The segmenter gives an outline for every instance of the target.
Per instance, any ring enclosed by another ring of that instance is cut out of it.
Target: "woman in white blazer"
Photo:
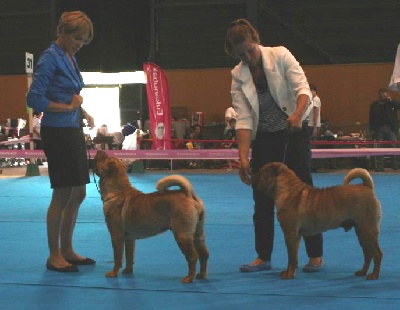
[[[284,47],[265,47],[260,44],[259,34],[247,20],[239,19],[232,22],[228,28],[225,44],[225,49],[228,54],[240,59],[240,63],[232,70],[232,83],[231,88],[232,104],[237,114],[236,128],[240,165],[239,172],[241,180],[246,184],[251,185],[251,171],[255,172],[263,165],[269,162],[278,161],[284,162],[305,182],[312,185],[312,179],[310,169],[310,140],[306,121],[309,112],[312,95],[305,75],[301,67],[289,50]],[[251,272],[271,269],[271,257],[273,248],[274,230],[274,201],[258,190],[253,190],[253,197],[255,202],[253,219],[255,230],[255,248],[258,256],[253,262],[240,266],[240,272]],[[322,256],[323,252],[323,244],[322,233],[314,236],[304,238],[309,261],[303,268],[303,272],[317,272],[323,268]],[[251,162],[248,162],[251,148]]]

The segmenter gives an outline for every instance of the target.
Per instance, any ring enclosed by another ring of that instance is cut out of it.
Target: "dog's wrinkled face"
[[[284,165],[280,163],[274,163],[270,163],[266,164],[260,168],[258,172],[253,174],[252,179],[252,185],[254,189],[263,191],[267,196],[272,196],[274,192],[276,184],[276,180],[278,176],[280,171]]]
[[[115,174],[119,172],[120,171],[124,173],[126,172],[126,169],[124,165],[118,158],[110,156],[108,156],[106,152],[99,150],[96,154],[96,155],[94,159],[95,164],[94,167],[94,171],[99,177],[103,177],[114,173]]]

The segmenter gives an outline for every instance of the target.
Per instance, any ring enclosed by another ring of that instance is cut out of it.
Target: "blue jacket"
[[[75,63],[76,69],[73,67],[65,53],[54,41],[49,48],[42,53],[36,65],[31,85],[27,97],[27,105],[38,112],[44,112],[41,124],[42,126],[59,127],[79,127],[81,118],[80,108],[70,112],[64,112],[58,113],[45,111],[51,101],[62,103],[71,103],[74,94],[79,94],[84,85],[75,57],[72,58]]]

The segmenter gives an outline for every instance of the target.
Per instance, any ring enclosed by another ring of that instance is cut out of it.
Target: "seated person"
[[[108,134],[108,129],[107,125],[103,124],[98,130],[96,136],[93,140],[96,146],[96,149],[101,150],[108,150],[112,148],[113,137]]]
[[[224,130],[223,139],[224,140],[236,140],[236,130],[235,132],[236,119],[232,118],[229,121],[229,126]],[[235,143],[224,143],[224,148],[237,148],[237,144]]]
[[[191,126],[186,136],[186,140],[188,140],[185,146],[189,149],[200,149],[204,148],[204,147],[203,143],[199,142],[199,140],[204,140],[204,138],[201,132],[201,126],[196,124]],[[202,161],[193,161],[189,162],[189,168],[200,168],[202,165]]]
[[[202,133],[201,134],[201,129],[200,125],[191,125],[187,133],[185,135],[185,140],[189,140],[186,144],[188,148],[192,149],[193,148],[200,149],[204,148],[204,144],[198,140],[204,140],[204,137]],[[187,143],[191,143],[191,146],[188,147]]]
[[[124,137],[124,139],[122,143],[122,149],[125,150],[135,150],[141,147],[137,145],[137,135],[140,134],[140,130],[137,130],[137,128],[131,124],[127,122],[123,127],[121,131]]]

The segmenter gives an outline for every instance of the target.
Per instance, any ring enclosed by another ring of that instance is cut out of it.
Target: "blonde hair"
[[[247,40],[249,40],[255,43],[260,44],[260,40],[258,31],[252,26],[248,20],[244,19],[237,19],[230,23],[227,31],[224,49],[227,54],[233,56],[233,45],[240,44]]]
[[[85,44],[89,44],[92,40],[94,35],[93,25],[90,19],[84,12],[78,11],[73,11],[71,12],[64,12],[60,17],[59,22],[57,28],[57,36],[64,34],[70,34],[75,33],[81,31],[86,31],[88,34],[88,38]]]

